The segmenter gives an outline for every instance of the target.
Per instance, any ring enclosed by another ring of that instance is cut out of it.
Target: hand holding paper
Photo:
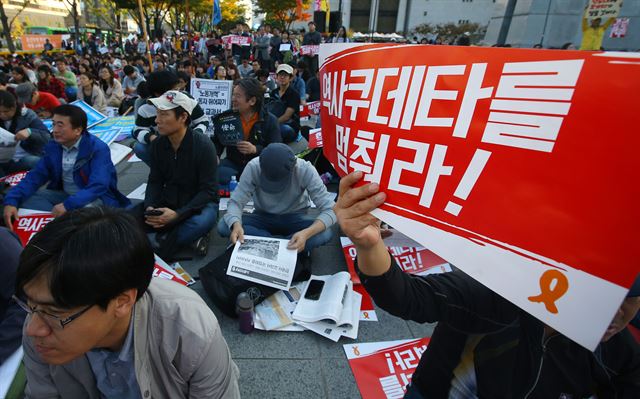
[[[239,222],[235,222],[232,227],[232,230],[230,235],[230,239],[231,243],[235,245],[237,241],[244,243],[244,231],[241,224]]]

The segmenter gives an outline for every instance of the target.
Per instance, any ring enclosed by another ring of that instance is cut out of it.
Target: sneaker
[[[207,234],[198,239],[194,244],[195,250],[198,256],[202,256],[203,257],[207,255],[209,246],[210,236],[211,235]]]

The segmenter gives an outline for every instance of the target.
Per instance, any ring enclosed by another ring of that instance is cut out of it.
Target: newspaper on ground
[[[114,165],[116,165],[124,159],[133,149],[127,146],[114,142],[109,145],[111,155],[111,159]]]
[[[244,235],[244,243],[236,242],[227,271],[228,275],[279,289],[289,290],[297,260],[297,251],[286,248],[289,240],[276,238]]]
[[[343,324],[339,325],[330,321],[325,320],[313,322],[309,322],[295,321],[301,326],[322,336],[330,339],[335,342],[342,336],[353,339],[357,338],[359,327],[361,302],[363,298],[361,294],[350,289],[345,300],[345,305],[341,317],[341,321],[345,321]],[[348,317],[348,322],[344,317]]]
[[[254,326],[258,329],[272,331],[302,331],[305,329],[295,325],[291,316],[308,282],[304,281],[292,285],[288,290],[282,290],[278,291],[267,298],[255,307],[254,322]]]

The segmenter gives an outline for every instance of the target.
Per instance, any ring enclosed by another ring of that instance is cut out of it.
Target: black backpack
[[[233,250],[233,246],[230,246],[226,251],[203,267],[199,271],[199,276],[206,293],[216,306],[226,315],[232,318],[237,318],[236,309],[236,299],[240,293],[245,292],[250,296],[255,306],[277,291],[277,289],[227,275],[227,270]],[[298,255],[298,259],[294,273],[293,281],[301,281],[309,279],[311,275],[311,263],[309,257]]]

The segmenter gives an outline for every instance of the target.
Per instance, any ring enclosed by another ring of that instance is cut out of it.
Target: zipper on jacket
[[[548,342],[552,338],[558,334],[554,334],[550,336],[545,339],[545,335],[543,332],[541,341],[542,353],[540,363],[536,377],[536,378],[533,385],[527,393],[525,394],[524,399],[527,399],[532,393],[537,385],[538,382],[540,377],[542,368],[544,363],[544,356],[546,352]]]

